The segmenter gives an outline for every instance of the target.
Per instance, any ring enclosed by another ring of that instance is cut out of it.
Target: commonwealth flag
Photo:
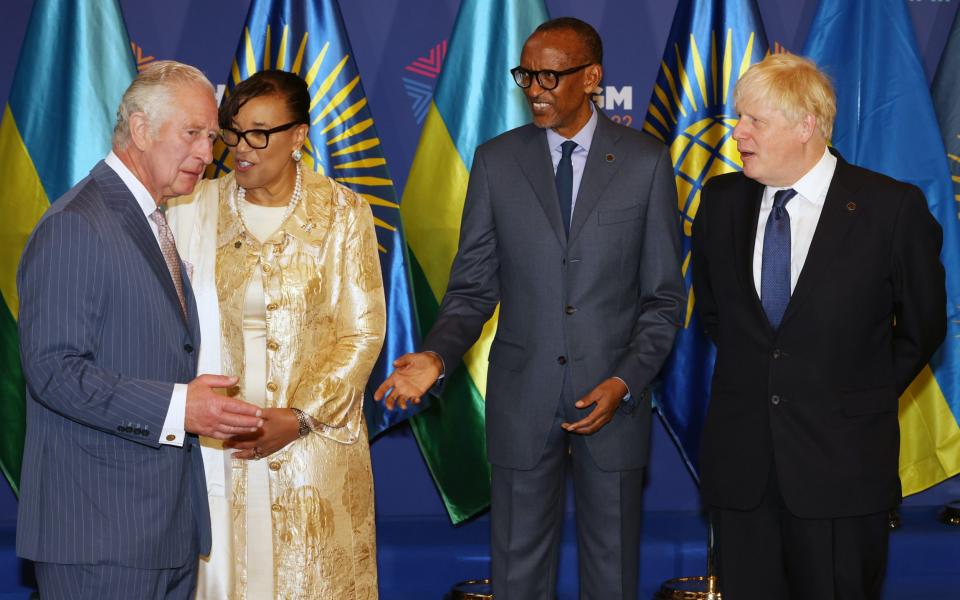
[[[406,251],[397,196],[384,156],[383,150],[336,0],[252,0],[228,81],[227,95],[238,83],[263,69],[281,69],[300,75],[306,82],[311,93],[310,128],[304,148],[303,165],[333,178],[363,196],[371,206],[376,224],[387,305],[387,329],[384,347],[370,377],[370,383],[386,379],[395,358],[416,348],[416,326],[406,261]],[[368,387],[364,409],[371,438],[421,409],[415,404],[406,410],[388,411],[372,400],[372,392]],[[221,141],[214,149],[215,161],[207,171],[215,176],[233,170],[232,158]]]
[[[530,114],[520,89],[514,83],[508,70],[518,64],[523,42],[547,16],[543,0],[463,0],[455,23],[443,69],[431,102],[403,197],[402,210],[409,247],[418,314],[424,333],[432,326],[448,283],[450,267],[457,250],[460,221],[475,147],[500,133],[529,122]],[[497,320],[496,314],[484,328],[481,338],[464,358],[464,364],[448,377],[442,399],[435,399],[430,407],[410,422],[429,469],[437,485],[452,521],[456,524],[488,507],[490,468],[486,458],[484,423],[484,399],[487,376],[487,357]]]
[[[957,220],[956,203],[960,201],[960,11],[955,18],[932,88],[933,101],[946,151],[952,184],[953,202],[948,199],[936,215],[941,219]],[[929,481],[939,480],[960,473],[960,428],[956,427],[960,419],[960,398],[956,393],[944,395],[953,418],[943,411],[943,405],[933,401],[936,412],[926,418],[934,451],[930,456],[931,472],[928,477]],[[956,237],[948,247],[945,237],[945,253],[949,247],[954,258],[949,264],[945,259],[945,265],[956,274],[957,252]],[[955,333],[948,343],[956,340]],[[951,328],[957,324],[951,319]],[[953,302],[952,306],[955,311],[957,306]]]
[[[702,187],[712,176],[743,169],[732,133],[738,119],[733,106],[733,88],[740,76],[754,63],[762,59],[769,49],[755,0],[714,0],[678,3],[643,129],[669,146],[673,164],[683,231],[683,254],[682,269],[687,292],[686,317],[673,351],[664,366],[662,384],[655,395],[656,407],[693,474],[697,476],[700,437],[707,410],[715,349],[705,334],[695,310],[696,290],[692,288],[690,264],[692,225],[698,211]]]
[[[906,3],[899,0],[821,0],[804,52],[832,77],[836,88],[838,107],[832,143],[850,162],[917,185],[924,191],[930,210],[943,228],[944,244],[941,259],[946,269],[948,330],[944,344],[900,399],[900,474],[904,495],[918,492],[960,472],[960,332],[960,225],[946,157]],[[952,103],[952,121],[944,120],[944,131],[960,131],[960,113],[956,109],[960,62],[960,39],[955,24],[948,56],[941,66],[940,83],[946,108]]]
[[[118,1],[37,0],[33,7],[8,100],[0,125],[0,179],[5,189],[0,196],[0,289],[5,304],[0,308],[0,363],[4,374],[0,381],[0,467],[14,490],[18,491],[25,418],[25,386],[20,366],[16,322],[19,307],[14,275],[24,246],[36,222],[54,200],[63,194],[109,152],[115,112],[123,93],[137,72]]]

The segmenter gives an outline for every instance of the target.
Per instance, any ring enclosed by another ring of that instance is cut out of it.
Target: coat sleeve
[[[946,305],[945,272],[939,258],[942,245],[942,229],[929,212],[925,198],[918,188],[910,186],[903,199],[896,222],[892,258],[895,324],[894,329],[894,376],[898,394],[902,394],[944,340],[946,333]]]
[[[692,292],[696,309],[708,337],[715,343],[717,342],[717,307],[712,288],[709,267],[709,256],[707,251],[709,234],[708,202],[712,196],[709,182],[701,194],[701,201],[698,212],[693,224],[691,265],[692,273]]]
[[[453,262],[449,282],[440,307],[438,316],[422,345],[421,350],[436,352],[443,360],[446,374],[450,374],[460,363],[464,354],[478,339],[486,322],[492,317],[500,298],[498,245],[486,165],[483,150],[477,149],[470,175],[461,222],[458,250]]]
[[[23,371],[31,397],[48,409],[83,425],[145,445],[159,447],[157,436],[162,428],[172,395],[174,383],[135,379],[100,368],[95,361],[102,342],[100,332],[106,311],[110,310],[108,257],[98,234],[83,217],[73,212],[61,211],[49,215],[41,221],[24,250],[18,273],[18,289],[20,298],[19,331]],[[123,426],[131,423],[148,429],[157,435],[141,436]]]
[[[312,418],[316,426],[315,432],[340,442],[349,443],[356,441],[359,435],[365,386],[383,345],[386,323],[386,309],[375,227],[371,209],[366,202],[354,196],[352,214],[346,227],[340,272],[340,291],[336,303],[334,325],[336,330],[335,343],[317,369],[304,374],[288,405],[301,410]]]
[[[639,309],[632,333],[630,348],[611,374],[623,378],[632,394],[638,394],[648,387],[672,349],[675,337],[682,321],[685,294],[681,275],[679,227],[674,176],[669,152],[665,147],[659,154],[648,193],[648,206],[642,232],[643,242],[639,266],[640,272]]]

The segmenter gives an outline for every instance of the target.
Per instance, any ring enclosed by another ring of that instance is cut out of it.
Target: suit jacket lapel
[[[737,203],[733,216],[733,238],[735,246],[735,252],[736,270],[745,295],[754,306],[756,313],[767,329],[772,330],[767,319],[757,292],[753,271],[753,264],[760,206],[763,198],[764,186],[756,181],[743,177],[744,191],[742,195],[743,201]]]
[[[598,108],[598,120],[577,195],[572,217],[570,231],[570,241],[574,240],[578,235],[598,204],[605,188],[624,160],[617,160],[616,145],[621,134]]]
[[[182,314],[179,301],[171,275],[153,232],[137,201],[118,175],[102,161],[95,166],[92,172],[93,177],[97,180],[103,193],[104,201],[118,213],[126,231],[144,256],[169,299],[176,307],[178,314]],[[185,285],[185,295],[189,288]],[[181,273],[185,271],[181,264]]]
[[[821,279],[829,270],[829,266],[838,254],[841,245],[854,221],[856,213],[847,209],[847,205],[856,191],[856,183],[849,177],[850,173],[848,166],[842,158],[837,154],[838,161],[807,256],[781,323],[782,328],[812,293]]]
[[[530,134],[525,143],[521,145],[516,156],[521,169],[531,185],[558,240],[562,246],[566,246],[567,242],[559,207],[559,202],[556,187],[553,166],[544,131],[530,126]]]

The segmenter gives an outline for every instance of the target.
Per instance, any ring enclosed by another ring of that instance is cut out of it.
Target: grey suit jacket
[[[188,319],[184,321],[170,274],[145,216],[118,175],[101,161],[88,176],[50,207],[28,240],[18,272],[20,302],[19,329],[23,370],[27,384],[27,425],[17,530],[17,553],[22,557],[43,562],[120,565],[148,569],[178,567],[196,559],[196,538],[203,553],[209,552],[210,529],[201,455],[196,436],[188,435],[183,448],[158,443],[175,382],[187,383],[195,376],[199,343],[197,311],[188,279],[183,281],[188,304]]]
[[[600,115],[579,189],[568,240],[563,230],[546,133],[530,124],[508,132],[478,147],[474,160],[461,224],[460,242],[438,318],[422,347],[439,354],[450,372],[480,334],[482,326],[500,302],[499,327],[490,352],[486,402],[488,460],[506,468],[529,469],[537,464],[558,409],[565,370],[577,398],[610,376],[622,377],[633,395],[632,407],[624,406],[610,423],[587,439],[594,461],[604,470],[638,469],[646,465],[650,415],[647,389],[670,350],[681,319],[685,296],[681,277],[678,215],[673,170],[667,149],[637,131],[619,125]]]

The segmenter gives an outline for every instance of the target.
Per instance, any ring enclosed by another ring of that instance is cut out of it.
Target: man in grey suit
[[[532,107],[533,123],[514,129],[478,147],[473,164],[461,224],[459,248],[439,314],[419,353],[402,356],[377,393],[389,403],[415,401],[458,364],[500,302],[499,328],[491,348],[486,400],[487,447],[492,469],[492,580],[497,600],[554,599],[567,464],[571,463],[577,513],[581,597],[606,600],[637,597],[640,508],[650,422],[648,387],[670,350],[680,322],[684,298],[679,257],[679,234],[673,171],[668,150],[638,132],[611,122],[594,107],[590,97],[602,78],[602,43],[594,28],[578,19],[562,18],[543,23],[525,43],[519,66],[511,71]]]
[[[168,198],[190,192],[212,159],[212,143],[217,134],[217,108],[211,84],[197,69],[164,60],[145,69],[126,91],[119,107],[112,152],[84,179],[53,204],[36,227],[24,251],[18,273],[20,353],[27,384],[27,425],[17,530],[17,555],[35,561],[37,579],[43,600],[193,598],[198,555],[210,551],[210,526],[198,434],[219,438],[254,430],[262,424],[257,407],[216,393],[213,389],[235,385],[235,378],[209,375],[195,376],[200,341],[197,312],[185,266],[179,259],[160,207]]]

